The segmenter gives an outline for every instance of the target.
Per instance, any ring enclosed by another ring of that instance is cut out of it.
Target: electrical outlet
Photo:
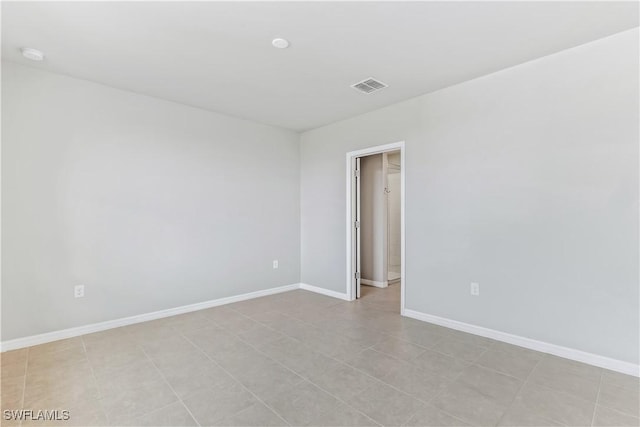
[[[76,298],[80,298],[84,297],[84,285],[76,285],[74,288],[74,297]]]
[[[273,260],[273,269],[278,269],[279,265],[279,264],[278,260]]]
[[[479,283],[475,282],[471,282],[470,287],[470,294],[474,296],[479,296],[480,292]]]

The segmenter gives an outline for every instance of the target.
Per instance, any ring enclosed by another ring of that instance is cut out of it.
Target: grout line
[[[464,422],[467,423],[473,424],[473,422],[467,421],[451,414],[438,407],[432,403],[437,397],[443,393],[446,387],[436,393],[428,402],[428,403],[437,408],[446,414]],[[474,362],[470,362],[470,364],[463,369],[449,382],[448,386],[455,383],[470,366],[474,366]],[[486,348],[475,360],[479,360],[490,348]],[[455,358],[453,359],[462,360]]]
[[[604,374],[604,370],[601,370],[600,378],[599,379],[598,390],[592,416],[591,426],[594,426],[596,413],[598,406],[600,396],[602,385]]]
[[[239,313],[270,329],[282,334],[287,338],[295,340],[307,348],[315,352],[333,360],[341,364],[352,368],[358,372],[372,379],[393,389],[402,394],[418,401],[424,404],[428,402],[412,395],[358,368],[334,357],[314,349],[305,342],[273,328],[242,313]],[[250,343],[245,341],[238,337],[238,338],[269,358],[297,375],[301,376],[318,388],[350,407],[366,416],[367,418],[371,419],[368,415],[363,413],[356,408],[321,387],[308,378],[292,370],[285,365],[255,347]],[[379,353],[389,356],[384,353],[378,351],[372,348],[378,343],[361,349],[357,354],[370,349]],[[390,356],[394,359],[406,364],[410,365],[409,363],[400,359]],[[409,420],[419,409],[411,413],[405,422]],[[308,322],[297,319],[296,320],[306,324],[314,325]],[[342,336],[354,340],[336,332],[335,335]],[[365,389],[360,394],[364,393],[369,389]],[[288,317],[287,315],[278,311],[280,313]],[[377,421],[371,420],[377,423]]]
[[[98,385],[97,377],[96,377],[94,369],[93,370],[93,365],[88,355],[84,338],[84,336],[80,336],[80,338],[87,362],[90,368],[91,373],[93,380],[95,384],[96,390],[98,393],[97,400],[103,415],[109,424],[109,417],[102,404],[102,393]]]
[[[537,360],[535,364],[531,370],[524,379],[522,383],[514,395],[513,399],[511,401],[507,406],[505,410],[499,419],[496,425],[499,425],[502,420],[507,413],[512,407],[518,396],[524,387],[535,370],[544,358],[544,356]],[[542,418],[547,418],[546,416]],[[556,420],[551,420],[554,421]]]
[[[236,335],[241,341],[250,346],[259,353],[267,357],[271,360],[277,363],[289,371],[302,378],[303,380],[308,382],[315,386],[315,387],[328,394],[340,402],[364,416],[376,424],[380,426],[382,425],[364,413],[343,400],[324,388],[315,383],[308,377],[304,375],[294,371],[290,368],[270,356],[250,343],[246,341],[240,337]],[[285,334],[286,337],[293,339],[299,342],[304,346],[310,349],[315,352],[340,363],[345,364],[338,360],[310,348],[305,343],[298,340]]]
[[[23,384],[23,388],[22,395],[20,403],[20,409],[24,409],[24,403],[26,391],[27,376],[28,372],[29,362],[30,349],[28,346],[27,351],[25,363],[25,368]],[[21,416],[19,422],[18,426],[22,426],[23,420]]]
[[[242,383],[242,382],[233,375],[222,366],[205,351],[190,339],[181,332],[178,334],[185,339],[195,347],[201,352],[212,362],[217,366],[230,377],[244,388],[248,392],[261,403],[268,408],[283,421],[286,425],[290,426],[291,424],[274,409]],[[244,410],[241,410],[234,414],[235,416]]]
[[[317,350],[303,340],[293,337],[282,331],[272,327],[264,321],[257,320],[246,314],[232,307],[236,304],[227,304],[225,307],[254,322],[276,332],[284,337],[296,341],[306,348],[316,353],[326,357],[342,365],[347,366],[379,383],[383,384],[405,395],[422,403],[430,404],[442,393],[444,389],[439,391],[432,397],[426,401],[416,397],[395,387],[378,378],[371,375],[357,367],[349,364],[332,356],[328,356],[324,352]],[[386,332],[381,332],[370,329],[366,326],[363,326],[364,329],[375,332],[378,332],[387,337],[414,345],[419,348],[424,350],[421,354],[429,351],[443,355],[450,358],[463,361],[469,364],[449,381],[449,385],[459,380],[465,370],[470,366],[475,366],[513,378],[517,378],[512,376],[478,364],[481,357],[495,345],[495,341],[491,340],[487,346],[469,343],[477,347],[484,348],[480,355],[472,361],[468,361],[449,354],[443,353],[433,348],[424,347],[423,345],[415,343],[401,336]],[[377,424],[377,422],[351,405],[316,384],[307,377],[296,372],[289,368],[278,360],[273,358],[252,344],[241,337],[239,333],[234,332],[222,324],[208,318],[208,324],[196,329],[200,329],[208,327],[215,326],[229,333],[258,352],[296,375],[312,384],[319,389],[363,415]],[[221,368],[224,372],[236,381],[260,402],[268,408],[288,425],[290,425],[279,413],[261,399],[201,348],[192,341],[181,331],[172,326],[178,336],[181,336],[193,345],[217,366]],[[348,338],[353,344],[356,340],[349,336],[333,330],[326,330],[315,322],[299,319],[281,311],[284,308],[277,308],[269,311],[277,313],[282,315],[286,318],[294,320],[299,323],[304,327],[308,326],[321,331],[327,335]],[[538,360],[525,379],[502,415],[499,420],[499,423],[508,411],[512,407],[517,397],[524,387],[528,383],[534,371],[545,358],[544,356]],[[187,411],[192,417],[197,424],[198,422],[191,412],[177,394],[171,385],[155,363],[149,356],[141,345],[137,344],[142,350],[145,355],[150,361]],[[404,360],[395,356],[373,348],[381,341],[377,342],[356,352],[354,355],[369,349],[389,357],[402,363],[408,365],[424,370],[410,361]],[[21,403],[23,407],[26,393],[26,386],[30,351],[30,347],[27,347],[27,359],[25,363],[25,373]],[[600,373],[599,383],[591,425],[595,420],[595,412],[598,406],[604,373],[602,369]],[[86,343],[83,336],[80,336],[84,352],[87,357],[93,378],[97,385],[97,381],[92,364],[88,357]],[[364,304],[366,312],[373,310],[382,314],[393,314],[398,315],[398,313],[393,313],[382,310],[370,304]],[[317,311],[327,310],[331,307],[336,307],[345,303],[344,301],[337,301],[337,302],[321,306]],[[446,334],[435,333],[437,337],[443,337],[460,342],[467,342],[455,336],[448,337]],[[358,316],[350,318],[340,316],[337,320],[344,323],[354,322]],[[573,394],[562,391],[543,385],[542,387],[564,395],[573,396]],[[439,408],[436,408],[440,411],[461,421],[463,420],[444,411]],[[152,411],[138,416],[144,416],[162,409],[163,408],[157,408]],[[411,419],[419,409],[410,414],[405,423],[411,420]],[[104,416],[109,419],[100,401],[100,407]],[[360,394],[366,393],[370,388],[363,390]],[[626,413],[616,410],[616,412],[627,415]],[[558,421],[545,417],[549,420],[554,421]],[[280,338],[269,342],[275,342]],[[582,398],[580,400],[590,401]],[[284,295],[287,293],[283,293],[279,295]],[[168,406],[176,402],[172,402]],[[238,412],[243,412],[244,409]],[[451,328],[441,327],[447,329]]]
[[[236,333],[229,331],[241,341],[253,348],[255,350],[294,374],[302,378],[313,385],[317,388],[331,396],[340,402],[364,416],[376,424],[380,426],[382,425],[364,413],[320,386],[307,377],[293,370],[279,361],[275,359],[241,337]],[[351,366],[331,356],[329,356],[312,348],[302,341],[290,336],[248,316],[239,312],[239,313],[255,322],[283,335],[283,336],[298,342],[307,348],[323,356],[333,360],[343,365]],[[378,381],[379,381],[376,377],[371,377]],[[300,321],[307,324],[309,322]],[[366,348],[367,349],[373,346],[371,346]],[[285,314],[280,312],[278,313]]]
[[[173,387],[166,378],[164,374],[158,367],[153,359],[149,355],[146,351],[143,346],[139,344],[141,350],[149,360],[159,374],[163,380],[171,390],[176,397],[180,403],[186,410],[195,422],[196,422],[197,426],[201,426],[199,422],[184,403],[181,397],[177,393]],[[135,416],[134,419],[143,416],[151,414],[156,411],[163,408],[158,408],[146,413],[139,416]],[[176,402],[172,402],[164,407],[169,406]]]

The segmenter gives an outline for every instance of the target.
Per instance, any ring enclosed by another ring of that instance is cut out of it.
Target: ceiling
[[[243,118],[300,131],[328,124],[638,26],[638,2],[221,2],[2,2],[2,59]],[[390,87],[368,95],[357,92],[349,85],[371,76],[387,83]],[[38,64],[21,57],[19,47],[31,47],[45,51],[46,60]],[[274,49],[270,42],[275,37],[287,38],[292,45],[287,49]]]

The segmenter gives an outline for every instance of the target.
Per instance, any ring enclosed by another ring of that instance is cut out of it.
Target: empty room
[[[76,1],[1,1],[1,233],[0,342],[1,426],[640,426],[640,4],[636,1],[356,1],[352,2]]]

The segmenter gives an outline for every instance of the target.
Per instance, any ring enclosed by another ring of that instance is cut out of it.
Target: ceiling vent
[[[368,94],[375,92],[384,88],[388,87],[388,85],[384,83],[373,78],[368,78],[360,82],[351,85],[353,88],[363,93]]]

